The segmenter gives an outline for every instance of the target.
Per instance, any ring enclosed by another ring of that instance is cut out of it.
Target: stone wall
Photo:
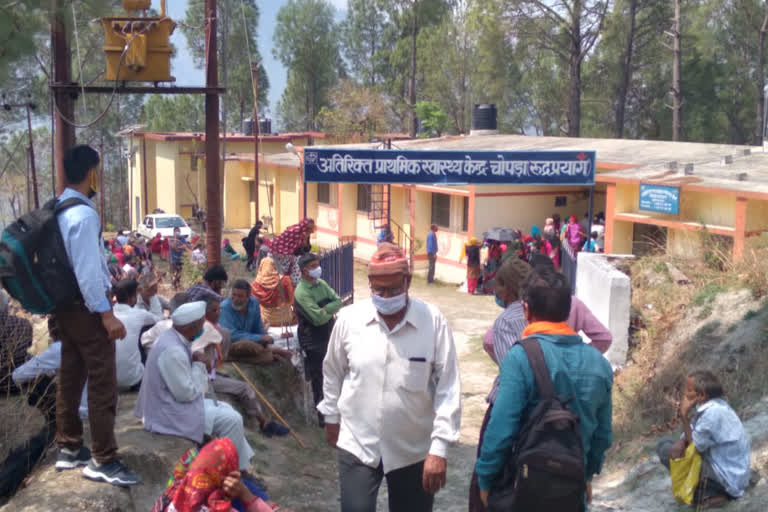
[[[622,366],[626,363],[628,345],[631,305],[631,285],[629,276],[617,269],[617,263],[624,262],[633,256],[622,256],[581,252],[578,256],[578,265],[576,283],[576,296],[586,304],[592,312],[611,332],[613,336],[612,346],[605,355],[614,368]]]

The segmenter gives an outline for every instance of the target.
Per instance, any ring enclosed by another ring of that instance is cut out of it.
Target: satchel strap
[[[535,381],[540,395],[543,400],[555,398],[554,386],[552,382],[540,343],[535,337],[531,337],[522,340],[521,344],[525,352],[534,375]]]

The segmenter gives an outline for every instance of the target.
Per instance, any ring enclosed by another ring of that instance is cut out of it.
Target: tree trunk
[[[412,21],[411,54],[409,86],[409,110],[410,114],[409,127],[409,134],[411,138],[415,138],[417,131],[417,121],[415,108],[416,100],[416,83],[417,61],[418,11],[418,0],[414,0],[413,4]]]
[[[682,106],[681,75],[681,43],[680,4],[680,0],[675,0],[675,14],[673,31],[674,39],[673,49],[674,53],[672,95],[673,93],[673,141],[681,141],[681,110]]]
[[[625,114],[627,97],[632,75],[632,68],[636,17],[638,0],[630,0],[629,11],[629,26],[627,34],[622,74],[617,93],[617,103],[615,117],[616,138],[624,138]]]
[[[575,44],[572,43],[572,48],[569,60],[569,98],[567,120],[567,135],[570,137],[580,137],[580,107],[581,85],[581,64],[580,51],[574,51]]]
[[[580,137],[580,124],[581,66],[582,59],[581,50],[581,13],[582,5],[581,0],[575,0],[573,6],[573,10],[570,33],[570,43],[568,67],[569,75],[568,111],[567,118],[567,135],[570,137]]]
[[[765,40],[768,29],[768,0],[766,3],[766,12],[759,34],[757,53],[757,79],[758,99],[757,106],[755,130],[753,138],[754,145],[763,145],[763,139],[765,131],[765,68]]]

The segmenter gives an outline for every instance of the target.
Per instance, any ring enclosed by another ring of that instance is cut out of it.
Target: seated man
[[[161,334],[172,327],[172,320],[169,318],[160,321],[150,328],[142,333],[140,339],[140,343],[142,348],[145,353],[148,353]],[[169,303],[169,311],[171,314],[180,306],[186,303],[191,302],[186,293],[182,292],[174,295],[174,296]]]
[[[13,390],[14,386],[10,376],[14,369],[23,364],[28,358],[28,350],[32,344],[33,338],[33,330],[29,321],[10,313],[9,308],[9,297],[0,289],[0,391],[4,394],[9,390]]]
[[[212,388],[217,395],[229,395],[239,401],[247,416],[256,419],[259,425],[260,431],[267,436],[275,435],[284,436],[290,432],[287,428],[273,421],[267,420],[255,391],[245,382],[230,377],[216,370],[222,366],[223,360],[227,357],[231,340],[230,332],[218,325],[221,312],[221,301],[213,297],[209,297],[206,301],[207,305],[203,335],[192,343],[191,349],[193,353],[205,352],[212,362],[213,369],[210,373],[210,380]]]
[[[187,291],[188,296],[190,301],[203,301],[207,296],[214,295],[220,297],[222,296],[223,287],[226,283],[228,279],[227,273],[223,266],[219,265],[215,265],[206,271],[201,282],[190,287]]]
[[[302,278],[297,287],[295,297],[295,304],[299,319],[298,336],[300,345],[306,356],[305,360],[308,376],[311,382],[315,407],[323,400],[323,362],[326,355],[331,334],[334,324],[334,315],[341,309],[342,301],[333,289],[321,278],[322,270],[320,266],[320,258],[315,254],[309,253],[304,255],[299,259],[298,264],[302,274]],[[324,425],[322,415],[318,414],[320,426]]]
[[[157,322],[155,316],[151,313],[142,309],[134,308],[137,298],[138,283],[132,279],[119,281],[113,288],[117,301],[113,309],[115,315],[125,327],[126,334],[124,338],[116,340],[115,345],[117,384],[119,389],[137,391],[144,372],[139,344],[139,337],[143,327],[152,326]]]
[[[290,431],[281,425],[267,419],[264,414],[255,392],[246,383],[212,370],[209,375],[215,393],[230,395],[239,401],[247,416],[255,418],[258,422],[261,432],[267,436],[275,435],[280,436],[287,435]],[[221,300],[210,295],[206,301],[206,320],[202,335],[191,344],[192,353],[203,352],[211,359],[213,368],[221,367],[223,361],[227,356],[231,341],[230,331],[218,325]],[[158,338],[172,327],[172,322],[169,318],[158,323],[142,335],[142,344],[148,351]],[[172,312],[189,301],[185,292],[175,295],[171,302]]]
[[[238,359],[254,364],[265,364],[278,360],[290,360],[292,355],[290,351],[270,346],[274,342],[273,338],[266,333],[261,319],[260,306],[258,300],[251,296],[251,285],[246,281],[241,279],[234,282],[232,286],[231,298],[224,300],[221,305],[220,324],[231,331],[232,343],[229,352],[230,359]]]
[[[136,308],[148,311],[154,315],[157,322],[165,319],[164,311],[170,309],[170,303],[165,297],[158,295],[158,289],[159,279],[152,271],[143,273],[139,281],[139,294],[137,298]]]
[[[254,452],[246,440],[242,417],[228,404],[204,398],[208,383],[208,374],[212,365],[204,353],[193,354],[190,347],[192,341],[202,335],[206,309],[206,302],[199,301],[184,304],[176,309],[171,317],[174,326],[161,335],[149,355],[134,415],[141,418],[145,429],[151,432],[182,437],[201,444],[205,435],[229,438],[237,448],[240,470],[248,470]]]
[[[729,404],[725,401],[723,388],[716,376],[711,371],[694,371],[688,375],[680,412],[685,431],[678,441],[662,440],[657,447],[657,453],[662,464],[669,468],[670,459],[683,457],[687,446],[692,442],[702,458],[702,464],[700,472],[700,482],[694,495],[692,505],[704,508],[721,506],[729,500],[740,498],[748,487],[750,478],[750,441],[739,418]]]

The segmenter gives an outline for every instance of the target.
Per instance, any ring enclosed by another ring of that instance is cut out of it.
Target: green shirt
[[[315,326],[320,326],[329,322],[335,313],[341,309],[342,301],[333,289],[323,280],[319,279],[313,284],[302,278],[297,286],[295,293],[295,299]],[[328,303],[321,308],[318,304],[324,300]]]

